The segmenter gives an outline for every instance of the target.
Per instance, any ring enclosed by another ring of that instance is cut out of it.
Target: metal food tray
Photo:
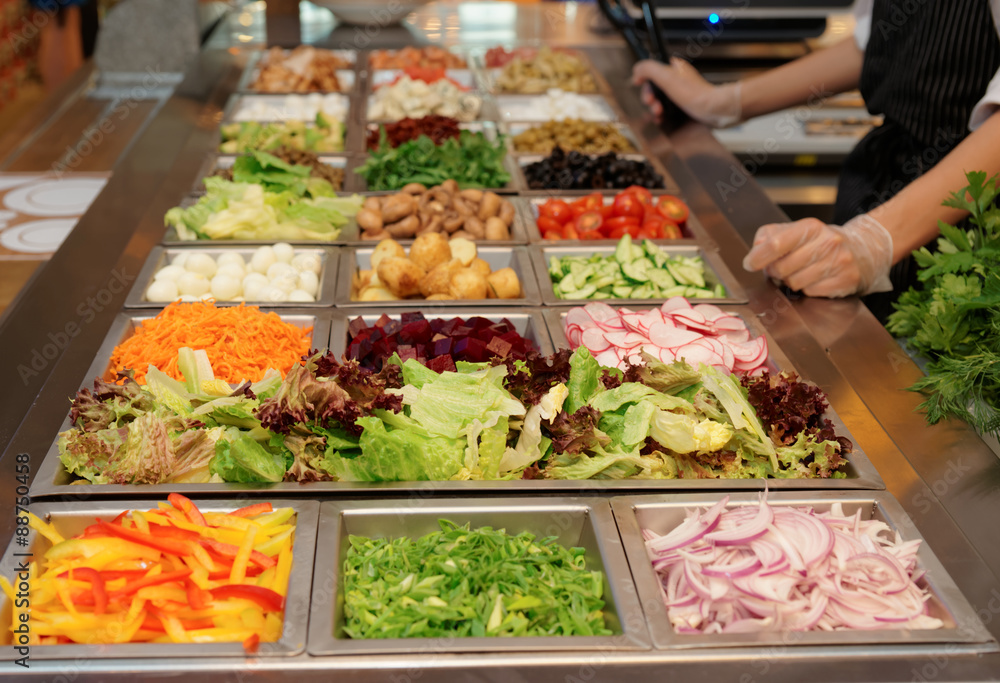
[[[487,67],[485,61],[485,51],[478,51],[472,55],[473,61],[482,78],[485,87],[494,95],[512,95],[525,94],[514,91],[502,91],[497,89],[497,80],[504,67]],[[593,80],[596,88],[595,92],[582,93],[578,94],[605,94],[611,97],[612,93],[610,86],[600,71],[596,67],[587,54],[580,50],[574,49],[554,48],[553,52],[557,51],[567,53],[581,61],[587,69]]]
[[[598,241],[579,241],[568,244],[553,242],[528,246],[534,262],[542,302],[548,306],[581,305],[591,302],[591,299],[577,300],[556,298],[547,266],[550,257],[605,255],[614,254],[616,245],[613,241],[603,240]],[[705,265],[705,278],[707,286],[721,283],[726,288],[727,295],[720,299],[691,299],[700,303],[746,304],[748,300],[744,290],[724,265],[717,252],[701,248],[696,245],[680,243],[675,240],[652,240],[672,256],[701,257]],[[629,306],[648,306],[662,303],[665,299],[609,299],[605,302]]]
[[[541,196],[546,198],[557,195],[576,197],[596,193],[613,195],[624,191],[626,187],[584,188],[530,188],[524,169],[529,165],[544,160],[548,155],[534,154],[516,155],[517,167],[517,179],[525,196]],[[657,174],[661,176],[663,181],[663,187],[646,189],[655,194],[679,194],[679,187],[676,182],[659,160],[654,157],[645,155],[641,153],[617,154],[619,159],[647,162]],[[588,154],[591,158],[602,155]]]
[[[478,116],[467,123],[476,122],[496,122],[498,119],[498,113],[496,104],[489,94],[480,90],[468,90],[465,94],[475,95],[481,99],[481,105]],[[395,123],[402,119],[395,120],[391,119],[372,118],[369,113],[372,108],[375,96],[372,92],[360,99],[364,106],[364,112],[362,120],[367,124],[372,123]]]
[[[996,651],[996,643],[925,541],[918,550],[918,568],[927,571],[917,584],[930,590],[930,614],[945,622],[944,628],[935,630],[825,631],[728,634],[676,634],[671,626],[663,603],[662,590],[646,550],[640,528],[649,528],[660,534],[668,532],[684,520],[686,509],[710,507],[720,500],[720,494],[666,494],[662,495],[615,497],[611,502],[632,573],[645,612],[655,649],[672,651],[714,648],[751,648],[776,652],[778,647],[788,656],[795,656],[795,648],[810,646],[830,646],[847,649],[856,656],[874,656],[879,646],[921,645],[921,650],[936,645],[949,644],[949,653],[957,650],[955,644],[966,644],[965,652]],[[877,519],[884,522],[905,541],[923,538],[897,501],[887,492],[772,492],[767,495],[771,506],[805,506],[823,512],[839,501],[848,516],[860,508],[863,519]],[[735,493],[730,495],[729,507],[758,504],[758,494]]]
[[[341,90],[331,91],[295,91],[291,90],[275,91],[264,91],[255,89],[251,86],[258,74],[263,61],[269,50],[259,50],[250,54],[245,68],[236,89],[237,91],[255,94],[307,94],[311,92],[319,92],[323,94],[331,92],[350,93],[360,84],[355,71],[357,64],[357,50],[329,50],[317,48],[318,51],[331,52],[342,58],[349,60],[352,66],[335,70],[336,75],[342,86]],[[287,54],[291,50],[283,50]]]
[[[574,244],[575,240],[544,240],[538,226],[539,206],[552,199],[560,199],[567,202],[572,202],[580,199],[580,195],[539,195],[535,194],[522,198],[527,212],[526,222],[530,243],[540,242],[546,244]],[[707,239],[707,233],[698,219],[692,212],[681,228],[681,238],[666,241],[675,244],[697,244],[699,239]],[[625,190],[616,190],[613,194],[600,190],[606,207],[619,194]],[[654,203],[662,196],[670,194],[663,190],[650,190]],[[618,238],[605,238],[617,244]]]
[[[168,247],[195,247],[199,246],[210,247],[251,246],[272,245],[278,242],[284,242],[294,245],[305,245],[315,247],[341,245],[345,243],[345,234],[349,232],[353,223],[355,233],[357,229],[354,217],[347,217],[348,222],[340,228],[340,232],[335,239],[327,240],[293,239],[256,239],[252,240],[240,239],[232,239],[214,240],[210,239],[182,240],[174,226],[167,226],[161,244]],[[187,208],[195,204],[205,193],[195,194],[190,195],[180,202],[179,206]],[[356,193],[346,191],[338,191],[337,196],[350,196]],[[348,171],[345,175],[345,185],[350,178]]]
[[[542,316],[542,309],[522,308],[500,309],[501,308],[477,309],[448,308],[436,311],[423,305],[409,310],[422,313],[427,320],[442,319],[482,317],[493,322],[499,322],[506,318],[521,336],[533,342],[542,355],[551,355],[554,351],[548,329]],[[331,325],[330,351],[338,358],[343,357],[350,342],[349,327],[352,320],[360,316],[370,328],[383,314],[394,320],[400,319],[402,314],[409,311],[397,310],[385,311],[358,310],[348,313],[335,312]]]
[[[389,84],[399,76],[404,75],[403,69],[379,69],[369,71],[369,78],[367,82],[369,91],[372,91],[378,87]],[[468,90],[475,91],[478,85],[475,72],[471,68],[457,69],[445,69],[445,76]]]
[[[183,253],[204,253],[216,258],[225,253],[236,253],[242,255],[248,263],[255,249],[238,247],[226,248],[216,247],[206,248],[192,247],[174,248],[154,247],[146,261],[125,301],[124,308],[163,308],[166,302],[153,302],[145,299],[145,293],[158,271],[176,256]],[[274,308],[295,308],[332,307],[336,285],[336,274],[339,264],[338,249],[333,247],[299,247],[295,249],[296,254],[313,254],[321,259],[322,267],[319,277],[319,289],[315,302],[280,302],[246,301],[247,304],[262,305]],[[228,301],[216,301],[217,306],[229,306],[238,305],[244,302]]]
[[[192,191],[197,194],[202,194],[206,191],[203,182],[204,178],[211,176],[216,170],[232,168],[239,155],[214,152],[207,156],[203,165],[199,172]],[[342,194],[346,192],[349,177],[348,167],[352,165],[347,156],[342,153],[315,153],[320,163],[344,170],[344,178],[341,188],[334,191]]]
[[[426,302],[422,299],[406,299],[391,301],[355,301],[351,299],[351,283],[355,272],[360,269],[368,269],[374,247],[346,247],[341,252],[341,263],[338,274],[339,282],[336,295],[336,306],[357,308],[377,306],[395,310],[401,307],[419,306],[426,312],[438,306],[443,310],[458,307],[531,306],[541,303],[539,292],[527,247],[511,247],[487,246],[478,243],[478,257],[486,261],[494,271],[507,267],[512,267],[521,283],[522,297],[518,299],[453,300]]]
[[[495,99],[498,121],[507,123],[516,122],[547,121],[552,119],[545,117],[538,108],[537,103],[546,96],[539,95],[497,94]],[[583,119],[587,121],[606,122],[621,122],[621,117],[615,106],[605,96],[598,94],[575,93],[594,102],[604,113],[603,118]],[[511,111],[513,106],[530,110],[532,108],[539,111],[539,115],[533,116]]]
[[[379,52],[394,55],[401,51],[399,49],[377,48],[368,50],[365,54],[364,60],[359,62],[367,72],[377,71],[371,66],[371,59],[375,53]],[[473,68],[472,62],[470,58],[469,50],[462,46],[451,45],[453,46],[439,46],[460,57],[466,62],[466,69]],[[423,47],[418,45],[413,47]]]
[[[516,122],[512,121],[501,124],[505,130],[510,154],[518,157],[523,156],[538,156],[539,152],[516,150],[513,138],[518,135],[523,133],[532,128],[542,125],[548,121],[533,121],[521,120]],[[638,140],[631,127],[623,123],[612,121],[598,121],[592,123],[608,124],[618,131],[632,146],[634,150],[623,154],[638,154],[643,152],[643,146]]]
[[[511,652],[573,650],[632,651],[650,649],[648,634],[607,500],[580,498],[531,498],[518,501],[515,508],[509,499],[491,498],[474,500],[446,499],[415,505],[409,501],[360,501],[324,502],[321,507],[319,533],[324,542],[318,552],[311,609],[308,653],[313,656],[358,654],[409,653],[436,648],[445,652]],[[586,548],[587,569],[604,571],[605,618],[614,636],[482,637],[450,638],[442,645],[440,639],[416,638],[354,640],[343,635],[343,582],[340,572],[351,534],[371,537],[420,536],[439,530],[438,519],[479,527],[503,528],[512,534],[528,531],[539,537],[556,536],[563,546]]]
[[[353,104],[353,99],[349,94],[339,93],[304,93],[282,94],[248,94],[234,93],[230,98],[223,112],[222,123],[235,123],[251,121],[270,122],[282,122],[291,120],[302,121],[313,121],[316,116],[300,117],[293,117],[285,115],[278,110],[272,117],[248,116],[241,113],[242,105],[247,102],[259,100],[271,101],[275,107],[280,107],[282,102],[288,97],[293,96],[305,98],[317,94],[324,98],[332,96],[342,101],[345,114],[342,122],[346,129],[352,120]]]
[[[504,155],[503,165],[509,176],[509,181],[502,187],[485,187],[480,189],[489,190],[502,195],[508,195],[524,190],[523,179],[523,174],[513,156],[508,153]],[[352,173],[356,190],[362,192],[370,192],[376,194],[392,194],[398,192],[403,188],[395,190],[382,190],[374,191],[369,189],[366,179],[356,173]],[[368,157],[367,149],[364,154],[358,161],[355,167],[361,165]],[[486,125],[491,122],[478,122]],[[379,124],[367,124],[370,126]]]
[[[276,507],[293,507],[296,512],[296,536],[292,547],[293,561],[288,583],[282,637],[274,643],[261,643],[255,657],[289,657],[303,653],[306,645],[311,587],[320,504],[316,501],[270,499]],[[128,643],[104,645],[73,644],[59,645],[31,645],[31,660],[57,660],[84,661],[90,659],[170,659],[196,657],[232,657],[242,659],[248,657],[241,642],[226,643]],[[78,497],[75,502],[32,502],[30,509],[32,513],[49,522],[66,538],[80,533],[98,517],[108,522],[124,510],[155,508],[158,501],[153,499],[141,499],[124,502],[81,502]],[[28,533],[26,546],[16,545],[17,535],[13,538],[0,563],[0,575],[14,579],[19,561],[37,561],[52,544],[34,529]],[[228,512],[248,504],[245,499],[234,498],[230,500],[209,500],[197,501],[201,511]],[[9,628],[3,630],[3,646],[0,660],[10,661],[20,657],[11,645]],[[13,605],[5,595],[0,594],[0,620],[10,625]]]

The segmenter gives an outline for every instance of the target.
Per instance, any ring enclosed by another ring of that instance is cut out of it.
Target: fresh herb
[[[501,188],[509,182],[510,177],[504,167],[506,145],[502,136],[492,143],[482,132],[462,131],[458,139],[451,138],[437,145],[426,134],[393,148],[388,142],[383,128],[378,149],[370,151],[368,160],[354,171],[367,180],[369,191],[398,190],[410,183],[420,183],[428,187],[438,185],[449,179],[456,180],[461,188]]]
[[[560,546],[555,536],[539,539],[527,531],[514,535],[488,527],[474,529],[439,519],[441,530],[418,538],[374,539],[352,535],[343,568],[345,633],[356,640],[381,638],[582,636],[611,635],[604,618],[603,573],[586,569],[585,549]]]
[[[995,203],[1000,192],[997,175],[988,179],[985,172],[967,173],[968,187],[952,194],[943,204],[970,212],[969,228],[965,230],[943,223],[939,224],[941,236],[933,253],[925,247],[914,252],[914,258],[921,269],[917,276],[921,284],[903,293],[888,320],[887,329],[896,336],[905,338],[914,350],[928,359],[927,376],[909,388],[928,396],[920,406],[931,425],[951,416],[966,420],[980,432],[1000,436],[1000,276],[1000,212]]]

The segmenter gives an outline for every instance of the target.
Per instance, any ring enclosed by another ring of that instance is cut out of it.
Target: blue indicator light
[[[713,12],[708,17],[708,21],[712,24],[717,24],[720,20],[720,18],[718,14]]]

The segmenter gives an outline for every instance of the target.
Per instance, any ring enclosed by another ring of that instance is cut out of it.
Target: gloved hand
[[[743,261],[744,268],[749,271],[764,270],[770,276],[780,279],[790,288],[811,296],[835,298],[893,290],[888,274],[892,264],[893,246],[892,236],[878,221],[868,214],[862,214],[852,219],[843,226],[827,225],[812,217],[791,223],[765,225],[758,229],[751,249]]]
[[[721,128],[734,125],[742,120],[740,92],[742,85],[738,82],[716,86],[706,81],[691,64],[678,57],[672,57],[668,65],[654,60],[641,60],[633,66],[633,84],[643,85],[641,95],[643,101],[657,117],[661,116],[662,108],[649,87],[648,82],[654,83],[691,118],[715,128]]]

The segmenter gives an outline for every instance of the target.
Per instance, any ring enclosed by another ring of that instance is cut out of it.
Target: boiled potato
[[[440,264],[449,262],[452,258],[452,253],[447,237],[437,232],[430,232],[418,236],[410,248],[409,259],[428,273]]]
[[[469,268],[463,268],[454,272],[451,277],[450,286],[450,292],[455,298],[462,299],[487,299],[488,284],[486,278],[481,274]]]
[[[449,243],[452,257],[461,261],[463,266],[468,266],[477,258],[478,254],[476,244],[471,240],[464,238],[452,238]]]
[[[427,297],[426,300],[430,301],[443,300],[453,300],[454,298],[450,294],[444,293],[440,293],[438,294],[434,294]]]
[[[364,301],[389,301],[399,299],[388,290],[381,287],[366,287],[360,294],[357,300]]]
[[[392,257],[405,258],[406,253],[402,246],[394,240],[390,239],[384,239],[377,244],[371,256],[371,266],[373,270],[377,270],[379,264],[383,259]]]
[[[468,267],[486,277],[492,272],[490,265],[484,260],[478,257],[470,263]]]
[[[521,285],[517,276],[512,268],[506,267],[491,274],[486,278],[489,286],[499,299],[516,299],[521,297]]]
[[[428,299],[435,295],[447,295],[451,298],[450,294],[451,282],[451,277],[453,273],[462,268],[461,262],[456,259],[452,259],[451,261],[440,264],[427,274],[421,281],[420,286],[421,294]]]
[[[405,257],[389,257],[381,260],[376,270],[379,280],[385,285],[388,290],[400,298],[406,298],[420,294],[420,283],[425,273],[420,267]]]

